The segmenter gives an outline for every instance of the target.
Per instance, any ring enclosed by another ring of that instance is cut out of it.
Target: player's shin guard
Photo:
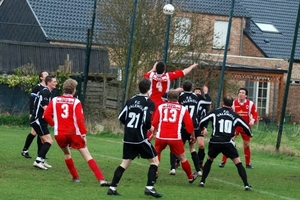
[[[197,154],[196,151],[195,151],[191,153],[191,155],[195,169],[197,172],[200,171],[199,159]]]
[[[101,171],[101,170],[94,159],[90,159],[88,162],[88,164],[90,168],[93,172],[98,181],[102,180],[106,180],[105,179]]]
[[[113,187],[117,187],[117,185],[119,182],[125,170],[123,167],[119,166],[118,166],[115,171],[114,174],[114,175],[111,185]]]
[[[227,162],[227,158],[224,154],[222,157],[222,162],[226,163]]]
[[[249,165],[250,164],[251,154],[250,147],[245,147],[247,148],[244,148],[245,161],[246,165]]]
[[[205,151],[203,147],[203,149],[199,148],[198,152],[199,164],[202,169],[202,165],[204,160],[205,155]]]
[[[79,175],[78,174],[72,158],[68,159],[67,160],[66,158],[65,163],[69,171],[72,176],[73,179],[79,178]]]
[[[242,164],[243,163],[239,163],[237,164],[236,165],[237,169],[240,176],[244,184],[244,186],[245,186],[249,185],[247,180],[247,176],[246,171]]]
[[[45,156],[49,150],[51,146],[51,144],[47,142],[45,142],[42,146],[38,153],[38,157],[43,158],[45,158]]]
[[[32,142],[35,137],[35,135],[33,135],[30,133],[29,133],[26,138],[25,145],[24,143],[23,151],[27,151],[29,148]]]
[[[188,160],[184,161],[186,162],[181,162],[182,169],[184,170],[188,178],[189,179],[193,179],[192,170],[190,164]]]
[[[159,166],[154,165],[150,165],[148,172],[148,175],[147,186],[153,186],[155,184],[156,180],[156,174],[158,167]]]
[[[211,160],[207,160],[203,168],[202,176],[201,181],[201,182],[205,183],[205,181],[211,169],[212,161]]]

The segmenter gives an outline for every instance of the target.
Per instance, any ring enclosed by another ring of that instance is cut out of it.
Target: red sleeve
[[[183,70],[176,70],[172,72],[168,72],[169,78],[170,76],[170,81],[172,81],[179,78],[184,76],[185,75]]]
[[[44,118],[46,121],[50,126],[54,126],[54,123],[52,115],[53,115],[53,103],[51,100],[47,107],[45,111],[44,112]]]
[[[143,77],[144,75],[144,79],[145,78],[149,79],[150,77],[151,72],[146,72],[148,73],[144,73]]]
[[[85,134],[87,133],[87,129],[85,125],[84,119],[83,108],[82,110],[82,105],[83,104],[79,103],[76,105],[75,112],[77,120],[77,123],[81,134]]]
[[[153,114],[153,119],[152,117],[153,121],[152,119],[152,125],[156,131],[158,125],[159,119],[159,115],[158,117],[159,113],[159,111],[160,110],[156,109]]]
[[[194,130],[193,121],[191,118],[189,113],[187,109],[184,115],[183,120],[183,121],[187,132],[191,134]]]
[[[255,105],[254,102],[252,108],[251,113],[252,117],[255,121],[256,123],[258,120],[258,113]]]

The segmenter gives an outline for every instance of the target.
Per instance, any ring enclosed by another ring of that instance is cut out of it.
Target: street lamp
[[[174,11],[175,10],[173,5],[172,4],[172,0],[170,0],[170,3],[165,5],[163,8],[163,13],[168,16],[167,21],[167,27],[165,39],[164,60],[165,65],[167,62],[168,53],[169,37],[170,27],[171,19],[171,15],[173,15]]]

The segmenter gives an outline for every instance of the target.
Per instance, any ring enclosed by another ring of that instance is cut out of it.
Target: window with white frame
[[[191,20],[190,18],[182,17],[176,17],[175,20],[175,28],[174,41],[174,45],[185,46],[191,45],[190,44],[190,34],[191,24]]]
[[[213,48],[218,49],[223,49],[225,48],[227,32],[228,28],[228,21],[215,21],[214,26],[214,33],[213,44]]]
[[[266,82],[249,82],[247,81],[245,86],[248,90],[248,99],[252,100],[255,103],[259,116],[263,116],[267,114],[269,114],[269,97],[270,83]]]

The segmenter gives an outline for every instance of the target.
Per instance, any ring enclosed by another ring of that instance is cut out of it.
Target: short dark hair
[[[166,68],[166,66],[164,62],[158,62],[156,66],[156,73],[159,74],[163,74]]]
[[[142,78],[139,82],[138,86],[139,88],[140,93],[144,94],[148,92],[150,88],[151,84],[151,81],[145,78]]]
[[[48,85],[48,83],[52,81],[53,78],[56,78],[55,75],[48,75],[45,79],[45,84]]]
[[[244,90],[247,96],[248,94],[248,90],[245,88],[241,88],[238,90],[238,94],[241,90]]]
[[[43,77],[43,73],[45,72],[49,73],[46,71],[40,71],[38,75],[39,77],[39,82],[42,82],[41,78]]]
[[[184,91],[191,91],[192,89],[192,82],[189,80],[187,80],[183,82],[183,87]]]
[[[233,97],[229,95],[225,95],[223,98],[223,104],[226,106],[231,107],[233,104]]]
[[[173,102],[174,102],[178,101],[179,97],[179,92],[173,89],[171,89],[167,94],[168,101]]]

